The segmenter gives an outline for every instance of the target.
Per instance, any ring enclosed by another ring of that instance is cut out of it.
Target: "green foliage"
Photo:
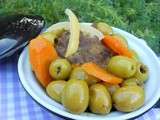
[[[111,25],[125,30],[132,33],[133,34],[146,40],[147,42],[156,53],[160,53],[160,1],[158,0],[0,0],[0,15],[3,15],[13,13],[33,14],[37,14],[43,16],[47,22],[47,25],[50,25],[59,21],[63,21],[67,19],[64,13],[64,9],[68,8],[72,9],[76,14],[79,17],[80,21],[90,22],[99,21],[103,21]]]

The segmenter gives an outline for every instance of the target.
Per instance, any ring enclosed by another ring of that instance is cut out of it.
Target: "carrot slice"
[[[106,35],[102,41],[106,47],[108,47],[116,53],[120,55],[121,55],[131,58],[133,57],[133,54],[124,43],[125,42],[120,41],[122,40],[116,39],[118,38],[110,35]]]
[[[88,74],[97,78],[105,82],[112,84],[118,84],[122,82],[123,80],[122,79],[117,77],[112,74],[108,73],[108,72],[101,68],[97,65],[91,62],[90,62],[83,64],[82,67]]]
[[[46,87],[52,80],[52,79],[49,73],[49,66],[52,61],[56,59],[57,59],[58,56],[56,51],[51,42],[48,41],[44,38],[40,36],[38,36],[38,37],[30,41],[29,48],[29,54],[31,66],[33,71],[34,71],[38,81],[40,82],[43,87]]]

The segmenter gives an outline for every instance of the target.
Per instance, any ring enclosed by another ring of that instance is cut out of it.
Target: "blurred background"
[[[68,18],[64,15],[64,11],[67,7],[68,8],[72,9],[76,14],[79,17],[80,21],[90,22],[101,21],[105,22],[112,26],[120,28],[129,32],[137,36],[138,37],[145,39],[146,41],[153,50],[158,54],[160,54],[160,0],[0,0],[0,16],[2,16],[8,14],[13,14],[17,13],[22,14],[34,14],[43,16],[46,21],[46,25],[48,26],[59,21],[64,21]]]

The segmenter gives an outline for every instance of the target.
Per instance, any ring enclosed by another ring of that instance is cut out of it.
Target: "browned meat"
[[[100,42],[96,36],[94,37],[90,37],[81,33],[80,36],[80,44],[77,52],[73,55],[67,58],[71,63],[80,64],[87,62],[91,62],[91,61],[101,66],[101,67],[105,67],[106,65],[107,60],[112,56],[112,54],[109,50],[105,48],[101,42]],[[63,56],[64,58],[67,47],[69,39],[69,32],[64,32],[60,38],[58,38],[57,43],[55,47],[58,53],[62,58]]]

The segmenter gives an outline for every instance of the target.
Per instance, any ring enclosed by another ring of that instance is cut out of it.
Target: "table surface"
[[[36,102],[25,90],[20,82],[17,70],[17,62],[19,57],[19,53],[17,53],[13,56],[8,58],[8,59],[1,61],[0,62],[0,120],[47,120],[63,120],[66,118],[62,118],[56,115],[45,108]],[[143,115],[135,119],[138,120],[160,120],[160,104],[157,104],[156,106]]]

